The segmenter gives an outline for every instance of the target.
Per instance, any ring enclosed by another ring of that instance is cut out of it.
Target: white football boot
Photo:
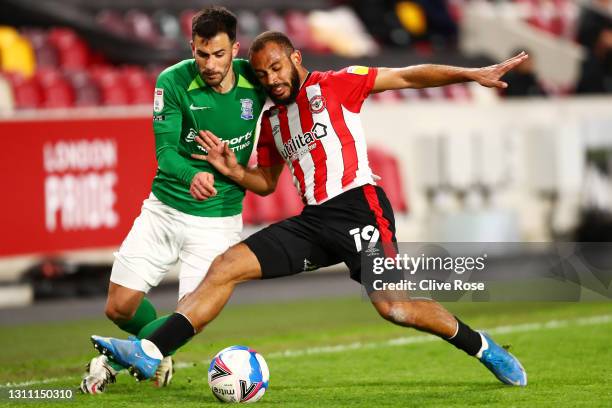
[[[157,387],[165,387],[170,383],[174,373],[173,361],[171,356],[165,356],[161,361],[158,367],[152,380]]]
[[[81,383],[80,388],[81,391],[86,394],[98,394],[104,392],[107,384],[115,382],[117,373],[108,363],[108,357],[104,355],[94,357],[87,365],[87,371]]]

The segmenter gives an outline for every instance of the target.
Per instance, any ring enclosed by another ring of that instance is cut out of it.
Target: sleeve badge
[[[347,68],[347,73],[351,74],[360,75],[367,75],[369,71],[369,68],[364,66],[352,66]]]

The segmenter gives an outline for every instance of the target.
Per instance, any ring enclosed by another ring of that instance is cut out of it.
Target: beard
[[[289,105],[293,103],[296,99],[300,89],[300,84],[299,75],[296,67],[292,63],[292,69],[290,83],[284,83],[280,84],[290,87],[290,92],[288,96],[283,98],[279,98],[273,95],[271,91],[272,86],[266,88],[267,92],[272,101],[277,105]]]
[[[225,79],[228,73],[231,68],[231,63],[229,64],[225,71],[208,71],[204,70],[200,72],[200,77],[208,86],[213,87],[219,86]],[[208,75],[214,75],[214,78],[209,78]]]
[[[202,79],[206,84],[207,85],[211,87],[215,87],[219,85],[220,85],[224,78],[224,76],[222,74],[218,76],[213,80],[210,79],[202,73],[201,76]]]

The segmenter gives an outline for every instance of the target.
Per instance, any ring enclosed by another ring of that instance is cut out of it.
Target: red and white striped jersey
[[[367,184],[375,184],[374,177],[369,165],[365,137],[359,114],[362,105],[372,89],[377,73],[377,69],[358,66],[352,66],[339,71],[311,72],[301,87],[295,102],[287,106],[275,105],[264,112],[261,123],[261,129],[257,150],[258,166],[271,166],[286,162],[292,172],[295,185],[307,205],[320,204],[350,189]]]

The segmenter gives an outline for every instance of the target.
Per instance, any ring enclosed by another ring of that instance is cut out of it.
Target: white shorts
[[[148,199],[144,200],[140,214],[136,219],[128,235],[123,242],[118,252],[114,252],[115,258],[110,279],[115,284],[146,293],[153,287],[157,286],[174,264],[180,259],[181,263],[179,274],[179,299],[194,290],[206,275],[214,258],[241,240],[242,218],[240,214],[227,217],[203,217],[186,214],[164,204],[151,193]]]

